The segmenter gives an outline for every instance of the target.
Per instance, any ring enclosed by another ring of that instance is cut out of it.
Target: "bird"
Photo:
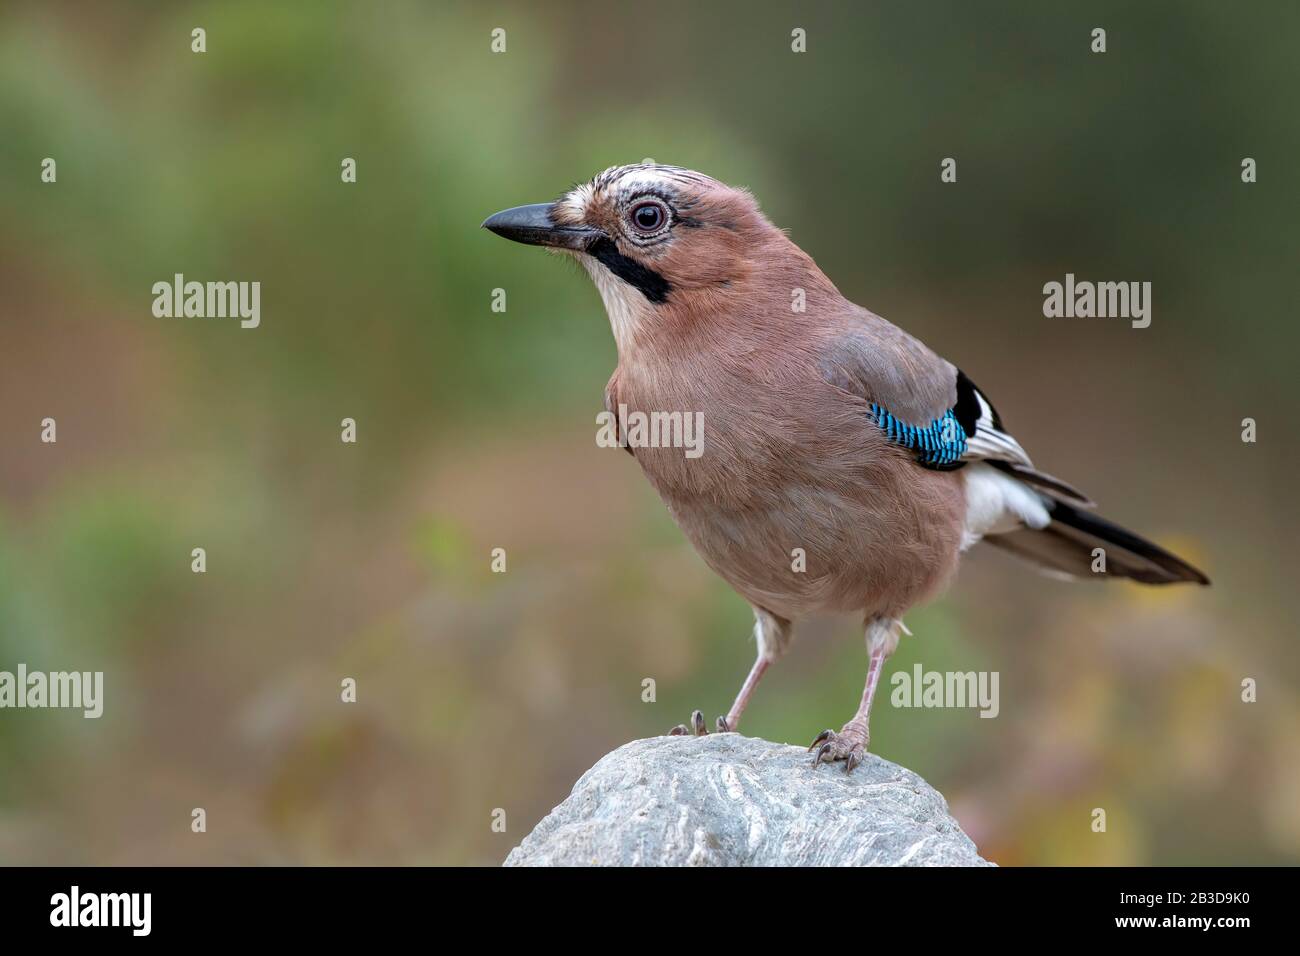
[[[842,762],[847,773],[863,762],[870,744],[869,714],[885,662],[899,644],[905,612],[943,591],[963,554],[981,542],[1011,553],[1054,577],[1123,578],[1145,584],[1210,583],[1205,574],[1170,551],[1098,515],[1086,494],[1035,466],[984,392],[959,368],[894,324],[845,298],[809,256],[765,216],[751,192],[682,167],[647,162],[611,167],[549,202],[507,208],[481,224],[495,235],[576,258],[595,284],[608,316],[619,359],[605,390],[605,412],[617,417],[621,435],[633,415],[696,414],[704,427],[699,455],[647,442],[625,444],[684,534],[708,566],[752,606],[757,657],[717,732],[735,731],[763,674],[788,651],[797,621],[819,614],[860,614],[866,645],[866,679],[857,711],[839,730],[825,729],[811,743],[812,767]],[[671,733],[708,733],[701,710]]]

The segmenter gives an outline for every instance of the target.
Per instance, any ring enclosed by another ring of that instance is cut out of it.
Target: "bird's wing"
[[[822,371],[831,384],[867,401],[873,421],[893,443],[915,451],[918,464],[931,469],[952,470],[972,461],[984,461],[1052,494],[1091,506],[1090,499],[1066,483],[1037,470],[1019,442],[1007,431],[999,414],[987,397],[962,371],[899,328],[864,310],[861,321],[855,321],[850,329],[836,335],[822,351]]]

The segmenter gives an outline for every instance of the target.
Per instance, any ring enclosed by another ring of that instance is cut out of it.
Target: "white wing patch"
[[[973,463],[964,470],[967,506],[966,523],[963,536],[962,550],[968,549],[986,535],[1006,533],[1024,528],[1042,529],[1050,523],[1050,516],[1042,496],[1027,485],[1008,474],[984,463]]]

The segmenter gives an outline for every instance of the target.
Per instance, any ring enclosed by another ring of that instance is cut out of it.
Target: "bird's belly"
[[[750,602],[785,617],[856,611],[897,615],[941,588],[955,568],[964,517],[962,495],[952,493],[957,477],[951,474],[921,473],[903,498],[893,489],[866,486],[849,493],[794,483],[767,489],[749,500],[705,501],[696,496],[663,496],[676,521],[710,567]]]
[[[689,458],[678,448],[635,448],[636,460],[704,561],[751,603],[788,618],[814,613],[862,611],[896,616],[941,588],[955,568],[965,520],[965,486],[960,472],[939,472],[919,466],[913,455],[890,444],[861,407],[810,378],[795,402],[788,393],[737,379],[731,392],[710,386],[707,374],[690,377],[667,365],[651,381],[618,381],[618,400],[632,409],[707,408],[701,457]]]

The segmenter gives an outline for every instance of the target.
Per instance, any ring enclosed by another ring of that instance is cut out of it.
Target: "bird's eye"
[[[631,210],[630,219],[634,230],[643,235],[650,235],[660,230],[667,220],[667,212],[661,202],[651,200],[639,203]]]

